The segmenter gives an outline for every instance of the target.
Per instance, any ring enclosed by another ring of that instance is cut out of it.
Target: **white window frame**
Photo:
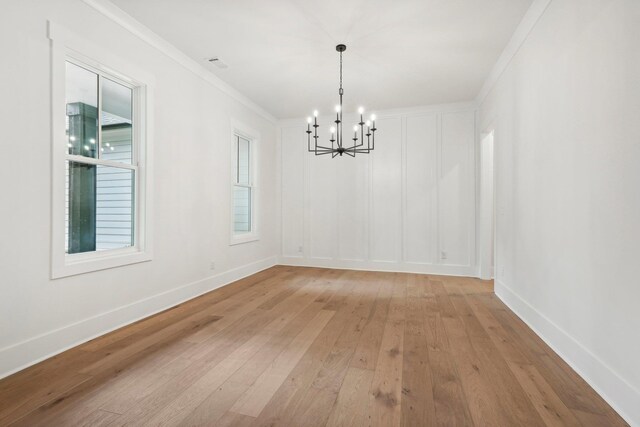
[[[52,48],[51,69],[52,82],[51,89],[52,134],[51,139],[51,172],[51,218],[51,278],[54,279],[152,260],[152,225],[151,163],[151,139],[152,121],[149,107],[153,98],[153,77],[116,56],[106,49],[77,36],[62,26],[49,22],[49,36]],[[134,227],[134,245],[126,248],[96,251],[68,255],[65,250],[65,197],[66,171],[65,164],[67,160],[91,164],[102,164],[131,170],[135,172]],[[100,160],[68,154],[65,118],[66,60],[133,89],[133,143],[132,164]]]
[[[231,120],[231,139],[230,150],[231,154],[230,159],[231,170],[230,177],[231,184],[230,189],[230,246],[235,245],[258,241],[259,239],[259,225],[257,220],[258,204],[258,162],[260,134],[256,131],[238,121]],[[237,162],[236,153],[236,135],[249,141],[249,185],[246,186],[251,188],[250,213],[251,231],[243,233],[235,233],[235,227],[234,196],[234,188],[239,184],[236,184],[235,168],[234,164]]]

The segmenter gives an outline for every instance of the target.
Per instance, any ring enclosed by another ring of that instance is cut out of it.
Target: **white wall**
[[[373,153],[347,157],[315,156],[307,151],[306,121],[302,119],[281,121],[282,207],[282,263],[286,264],[468,275],[475,274],[475,111],[472,105],[455,105],[403,111],[379,112],[376,124],[376,148]],[[328,126],[319,128],[320,137],[328,140]],[[319,123],[329,124],[330,118],[320,118]],[[355,118],[345,118],[345,123],[355,122]]]
[[[632,424],[640,425],[640,282],[638,270],[640,230],[640,2],[633,0],[553,0],[482,104],[480,112],[480,132],[495,128],[497,227],[497,294],[527,322],[604,397]]]
[[[0,377],[70,346],[275,263],[279,252],[279,205],[275,122],[264,116],[204,79],[79,0],[27,1],[3,2],[0,17],[0,46],[3,54],[0,84],[0,124],[3,130],[0,184]],[[154,157],[154,259],[148,262],[50,281],[50,143],[50,46],[46,27],[49,19],[154,76],[154,138],[152,142]],[[259,207],[260,241],[230,247],[231,155],[231,119],[260,132],[259,187]],[[213,260],[217,269],[209,269]]]

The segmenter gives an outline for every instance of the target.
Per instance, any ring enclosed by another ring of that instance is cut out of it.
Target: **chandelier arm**
[[[364,141],[362,141],[358,144],[359,143],[353,143],[355,144],[349,147],[345,148],[345,150],[350,150],[354,149],[358,147],[362,147],[364,145]]]
[[[316,156],[320,156],[330,154],[333,152],[331,151],[321,151],[323,152],[319,152],[315,153]]]

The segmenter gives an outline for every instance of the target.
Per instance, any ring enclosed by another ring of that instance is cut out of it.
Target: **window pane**
[[[101,159],[116,161],[132,164],[132,105],[133,93],[131,89],[106,78],[102,78],[102,101],[101,124],[102,136]]]
[[[134,205],[134,171],[127,169],[98,165],[90,165],[82,163],[67,161],[67,195],[66,226],[67,254],[122,248],[134,245],[133,233]]]
[[[237,150],[236,175],[236,182],[240,184],[249,184],[250,180],[250,142],[242,137],[237,137],[236,150]]]
[[[234,234],[251,232],[251,187],[234,186],[234,196],[233,200],[234,204]]]
[[[86,157],[98,158],[97,130],[98,122],[98,75],[67,61],[66,66],[66,114],[67,148],[69,154],[86,156]]]

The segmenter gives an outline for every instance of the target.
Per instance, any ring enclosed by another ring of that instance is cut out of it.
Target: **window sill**
[[[126,248],[124,249],[112,250],[101,252],[95,252],[69,255],[65,254],[62,262],[52,264],[51,279],[56,279],[76,275],[88,273],[123,266],[152,260],[152,254],[135,248]]]
[[[257,234],[251,233],[250,234],[246,234],[232,235],[229,246],[230,245],[231,246],[257,241],[259,240],[259,236]]]

